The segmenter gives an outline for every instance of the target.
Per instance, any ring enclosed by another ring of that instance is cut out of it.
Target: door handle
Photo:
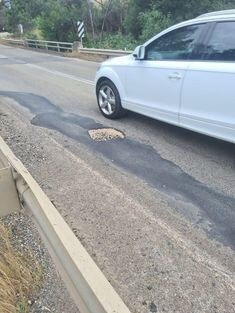
[[[182,79],[182,75],[176,72],[171,74],[167,77],[170,79],[178,79],[176,80]]]

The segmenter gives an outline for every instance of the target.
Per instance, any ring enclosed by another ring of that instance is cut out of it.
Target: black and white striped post
[[[81,42],[81,46],[82,45],[82,41],[85,36],[84,22],[82,22],[78,21],[77,24],[77,26],[78,36]]]

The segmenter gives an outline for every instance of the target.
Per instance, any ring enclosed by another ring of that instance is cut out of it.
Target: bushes
[[[172,24],[170,16],[165,16],[157,10],[148,10],[147,12],[143,12],[139,13],[138,18],[138,25],[140,25],[140,33],[136,40],[133,35],[129,34],[115,33],[117,34],[111,34],[105,33],[103,40],[97,38],[94,40],[88,37],[85,41],[86,47],[91,48],[114,49],[128,50],[132,50],[138,45],[142,44],[155,35]]]
[[[10,0],[11,6],[3,9],[3,3],[0,7],[1,11],[2,20],[6,19],[6,23],[9,31],[14,32],[17,28],[17,24],[22,24],[26,32],[30,32],[28,36],[43,39],[70,42],[78,39],[77,36],[76,24],[77,20],[84,21],[85,25],[86,37],[83,41],[87,47],[123,49],[131,50],[138,44],[144,42],[168,26],[186,19],[191,18],[206,12],[219,9],[228,9],[234,7],[234,0],[180,0],[176,1],[168,0],[110,0],[102,1],[80,0],[18,0]]]
[[[47,10],[42,13],[41,16],[37,17],[36,22],[37,27],[40,31],[44,39],[49,40],[63,41],[67,41],[67,42],[76,40],[76,35],[73,23],[71,22],[71,18],[69,13],[66,7],[59,5],[59,3],[49,3]]]
[[[144,42],[152,37],[172,24],[172,21],[170,15],[165,16],[160,12],[154,9],[155,10],[150,10],[146,12],[141,12],[139,15],[139,19],[141,27],[141,33],[139,39],[140,41]]]
[[[137,44],[137,41],[130,35],[123,35],[120,33],[116,33],[118,34],[104,34],[102,41],[100,38],[93,39],[89,37],[85,40],[85,46],[89,48],[111,49],[131,50],[133,50]]]

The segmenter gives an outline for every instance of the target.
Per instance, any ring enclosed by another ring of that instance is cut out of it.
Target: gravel
[[[123,133],[122,132],[112,128],[104,128],[100,129],[93,129],[88,131],[89,134],[91,138],[92,139],[96,141],[104,141],[118,139],[124,139],[125,137]]]
[[[17,214],[13,214],[0,219],[0,223],[3,223],[13,234],[12,238],[14,247],[21,250],[29,250],[42,268],[42,277],[41,288],[35,298],[29,301],[30,309],[29,313],[42,313],[46,312],[67,313],[79,313],[79,312],[69,295],[48,253],[32,220],[23,211]],[[11,138],[11,142],[14,142],[15,147],[23,145],[21,140],[19,140],[20,134],[5,134],[5,139]],[[2,136],[2,131],[6,126],[8,115],[0,111],[0,133]],[[34,150],[33,156],[37,155],[37,162],[39,163],[44,161],[43,152],[35,146],[36,147],[27,147]],[[34,166],[39,165],[34,162]],[[31,153],[27,153],[28,157]],[[28,150],[26,149],[23,153]]]
[[[79,312],[71,300],[69,295],[56,271],[56,269],[44,245],[41,240],[36,228],[31,219],[23,212],[11,215],[0,219],[0,222],[4,224],[10,231],[13,234],[12,239],[13,245],[16,249],[21,250],[30,251],[42,268],[43,273],[42,274],[41,288],[35,298],[29,300],[30,309],[29,313],[57,312],[55,313],[75,313]]]

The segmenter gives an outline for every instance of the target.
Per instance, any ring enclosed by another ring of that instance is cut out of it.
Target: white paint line
[[[0,54],[0,59],[7,59],[8,57]]]
[[[68,74],[63,73],[55,70],[51,70],[41,66],[33,64],[25,64],[26,66],[35,68],[57,76],[59,76],[70,79],[90,85],[94,86],[95,84],[95,82],[90,80],[85,79],[81,77],[75,76]]]

